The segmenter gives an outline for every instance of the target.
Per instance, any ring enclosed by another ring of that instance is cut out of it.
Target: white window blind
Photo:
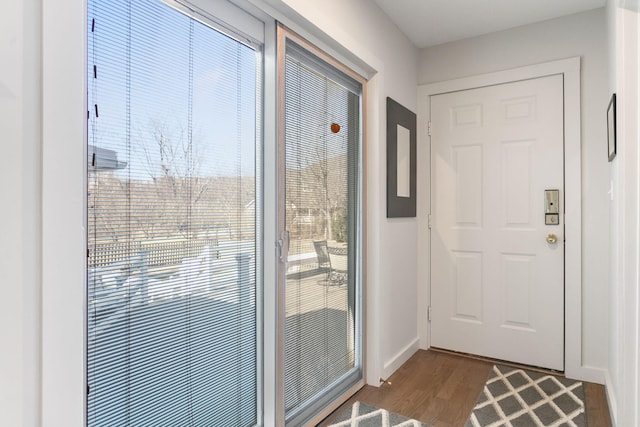
[[[88,169],[87,228],[88,232],[87,371],[87,425],[92,426],[252,426],[258,422],[259,319],[257,313],[260,290],[260,198],[256,192],[261,174],[256,154],[260,152],[261,46],[220,31],[201,16],[192,16],[155,0],[88,0]]]
[[[359,211],[360,204],[361,84],[291,40],[287,40],[284,77],[285,225],[290,235],[289,261],[296,260],[297,264],[289,267],[286,279],[286,306],[284,356],[285,376],[284,380],[286,420],[292,425],[301,425],[326,405],[362,378],[360,351],[360,326],[357,320],[357,302],[360,286],[357,271],[361,226]],[[305,264],[299,262],[310,256],[313,262]]]

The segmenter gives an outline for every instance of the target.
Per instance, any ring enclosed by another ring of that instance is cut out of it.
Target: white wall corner
[[[67,0],[55,2],[43,2],[42,11],[42,204],[42,427],[80,427],[85,425],[86,376],[85,371],[84,329],[86,237],[84,212],[86,189],[86,112],[86,3],[78,0]]]
[[[640,217],[638,212],[640,189],[640,152],[638,145],[640,134],[638,127],[639,119],[640,88],[638,77],[640,18],[636,10],[627,6],[635,2],[621,1],[615,13],[615,45],[616,51],[615,80],[617,96],[617,156],[613,161],[617,169],[618,203],[617,207],[618,231],[613,240],[613,244],[618,254],[618,264],[613,274],[617,276],[618,308],[610,332],[619,336],[619,343],[612,356],[615,364],[612,370],[613,395],[616,405],[612,410],[619,426],[636,426],[640,421],[638,410],[640,399],[640,376],[639,372],[640,330],[638,320],[640,315],[639,262]]]
[[[382,374],[382,353],[381,346],[382,326],[384,311],[382,307],[382,287],[380,263],[375,261],[382,258],[382,230],[384,198],[380,190],[381,176],[376,173],[384,162],[381,153],[382,135],[386,128],[386,124],[378,119],[386,113],[381,107],[381,101],[384,97],[384,72],[381,71],[367,81],[366,89],[365,157],[366,157],[365,171],[367,178],[365,191],[366,197],[366,261],[364,303],[366,308],[365,355],[365,379],[367,384],[379,387],[379,379]]]
[[[384,364],[381,377],[386,380],[399,368],[414,354],[418,351],[419,347],[419,338],[417,337],[413,340],[399,352]]]

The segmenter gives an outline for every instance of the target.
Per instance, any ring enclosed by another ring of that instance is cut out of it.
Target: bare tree
[[[180,125],[173,131],[163,122],[156,121],[151,123],[150,138],[140,138],[140,147],[144,155],[146,172],[153,185],[138,183],[132,190],[133,199],[143,203],[139,207],[139,214],[135,219],[146,238],[171,237],[179,236],[186,237],[193,236],[196,231],[192,219],[192,213],[209,188],[206,179],[200,175],[201,160],[191,135]]]
[[[347,153],[328,156],[328,146],[323,139],[313,145],[312,149],[302,150],[296,158],[296,167],[287,169],[287,209],[304,216],[314,215],[319,220],[320,232],[324,239],[337,240],[334,226],[337,216],[342,215],[346,212],[347,186]],[[313,239],[315,226],[308,230],[303,230],[300,234]],[[294,216],[286,220],[295,222]]]

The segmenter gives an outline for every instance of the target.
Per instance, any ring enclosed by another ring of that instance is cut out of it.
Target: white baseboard
[[[609,409],[610,416],[612,427],[616,427],[617,402],[616,397],[614,393],[614,388],[611,379],[610,374],[608,370],[604,371],[605,381],[605,392]]]
[[[569,378],[577,380],[590,382],[605,385],[605,379],[606,371],[600,368],[588,366],[583,366],[571,369],[568,367],[565,368],[565,375]]]
[[[405,347],[388,361],[384,363],[382,374],[383,379],[387,379],[419,349],[419,338],[417,337]]]

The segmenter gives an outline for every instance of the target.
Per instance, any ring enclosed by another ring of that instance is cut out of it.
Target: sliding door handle
[[[281,232],[280,237],[276,243],[279,251],[279,259],[281,263],[286,263],[288,259],[288,255],[290,242],[290,236],[289,231],[285,230]]]

